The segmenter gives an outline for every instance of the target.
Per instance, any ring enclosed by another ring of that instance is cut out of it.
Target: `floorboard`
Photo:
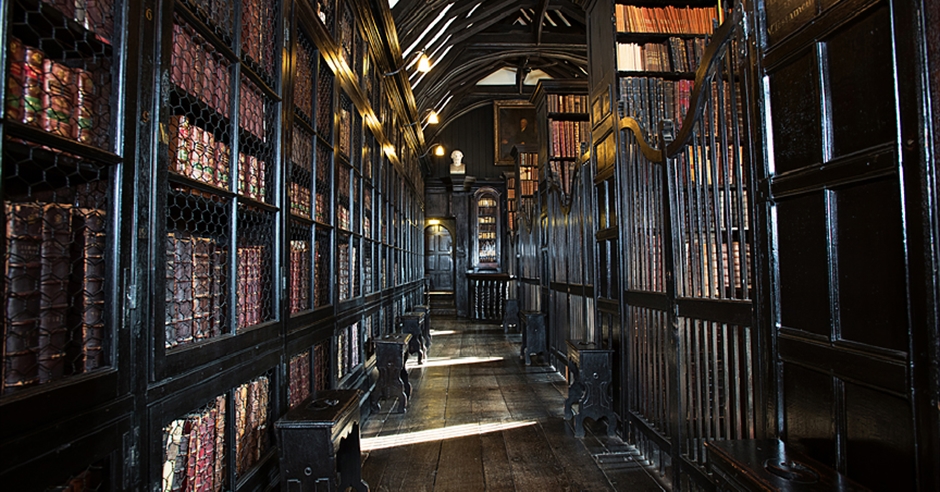
[[[510,492],[599,491],[622,490],[649,492],[663,491],[628,446],[616,438],[607,438],[604,426],[588,425],[586,438],[574,439],[571,425],[562,418],[567,387],[563,375],[541,361],[527,367],[519,357],[519,334],[504,334],[499,326],[445,318],[431,317],[433,341],[424,364],[418,365],[413,355],[407,365],[413,390],[406,413],[389,413],[396,402],[386,402],[362,424],[363,476],[372,490],[386,492],[409,491],[447,492],[478,491]]]

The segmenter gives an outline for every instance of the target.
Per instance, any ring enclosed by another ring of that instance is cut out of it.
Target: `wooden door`
[[[454,283],[453,239],[450,232],[444,227],[440,225],[433,225],[426,228],[425,235],[425,271],[430,280],[429,290],[434,291],[454,291]]]

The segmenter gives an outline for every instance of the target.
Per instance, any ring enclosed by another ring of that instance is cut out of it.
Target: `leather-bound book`
[[[5,203],[6,229],[6,246],[4,287],[6,304],[3,344],[3,387],[5,392],[13,388],[27,386],[39,382],[39,373],[37,360],[39,339],[40,286],[41,264],[40,254],[42,238],[42,206],[37,203]]]
[[[51,203],[43,206],[42,227],[42,241],[40,249],[41,264],[40,271],[39,351],[38,358],[40,384],[62,378],[65,373],[65,363],[66,347],[69,336],[66,323],[69,304],[70,262],[70,235],[71,215],[70,206],[66,204]]]

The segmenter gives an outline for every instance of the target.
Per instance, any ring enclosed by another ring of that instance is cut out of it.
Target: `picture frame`
[[[522,145],[538,147],[540,138],[536,121],[536,108],[526,100],[498,100],[493,102],[494,126],[494,165],[514,165],[515,161],[511,153],[513,146]]]

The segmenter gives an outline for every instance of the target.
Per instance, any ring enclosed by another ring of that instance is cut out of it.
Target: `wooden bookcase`
[[[149,7],[119,0],[89,3],[89,9],[31,0],[14,0],[0,15],[4,27],[2,151],[5,238],[2,420],[10,424],[0,434],[0,451],[13,458],[0,466],[4,483],[21,490],[83,484],[117,490],[162,487],[197,479],[212,490],[257,490],[276,482],[278,464],[273,422],[312,391],[343,387],[372,391],[367,373],[375,363],[371,340],[393,329],[395,316],[423,302],[420,227],[423,222],[423,176],[397,127],[403,102],[380,75],[398,64],[385,46],[369,46],[365,38],[381,40],[386,14],[358,0],[307,2],[284,0],[171,0]]]

